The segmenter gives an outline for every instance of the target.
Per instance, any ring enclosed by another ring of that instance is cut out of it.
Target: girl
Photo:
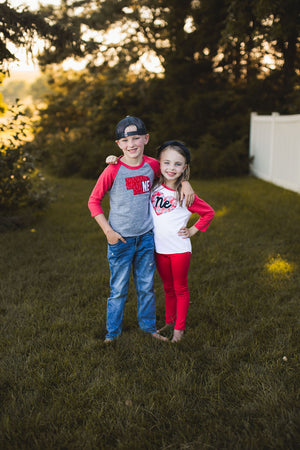
[[[167,141],[159,147],[157,157],[160,163],[161,174],[160,179],[156,183],[151,194],[151,210],[153,219],[157,269],[162,280],[165,293],[165,313],[166,325],[159,332],[174,326],[174,332],[171,342],[178,342],[183,337],[189,304],[189,292],[187,279],[191,253],[191,245],[190,238],[199,231],[206,231],[214,215],[213,209],[205,202],[196,196],[191,206],[187,208],[184,201],[180,203],[181,182],[189,179],[190,152],[182,142],[176,141]],[[192,227],[187,228],[187,223],[192,213],[197,213],[200,217]]]

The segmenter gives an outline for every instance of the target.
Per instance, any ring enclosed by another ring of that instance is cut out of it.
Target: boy
[[[109,343],[121,334],[124,311],[128,290],[131,271],[132,266],[135,285],[137,293],[138,321],[140,328],[159,340],[168,340],[156,332],[156,320],[155,301],[153,284],[155,267],[153,231],[153,226],[150,211],[150,192],[153,182],[160,174],[159,162],[152,158],[144,155],[144,146],[149,142],[149,135],[143,122],[137,117],[127,116],[118,123],[116,129],[116,142],[123,154],[116,164],[107,166],[100,176],[90,196],[88,205],[91,213],[107,237],[108,245],[108,250],[107,254],[111,273],[110,282],[111,291],[107,303],[107,331],[105,343]],[[108,190],[110,197],[110,205],[109,222],[105,217],[100,203]]]

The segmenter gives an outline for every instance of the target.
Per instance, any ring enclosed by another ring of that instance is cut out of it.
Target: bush
[[[49,203],[51,199],[51,191],[44,178],[35,166],[34,160],[28,149],[26,141],[29,134],[29,126],[19,104],[18,104],[9,111],[10,117],[7,123],[3,123],[0,127],[0,135],[2,135],[2,144],[0,147],[0,210],[1,214],[0,227],[10,227],[27,223],[36,211],[44,209]]]
[[[222,147],[219,139],[211,134],[207,134],[201,138],[197,150],[192,150],[192,161],[191,166],[192,176],[200,176],[203,178],[217,177],[238,176],[248,174],[249,168],[249,162],[247,138],[242,138],[231,143],[226,146]]]
[[[118,152],[115,143],[104,140],[98,144],[94,138],[94,140],[83,139],[73,140],[66,135],[62,136],[52,137],[48,139],[47,143],[43,143],[38,137],[30,145],[31,151],[42,164],[46,166],[48,171],[55,176],[62,177],[68,177],[76,174],[84,178],[94,178],[100,174],[102,170],[106,167],[105,160],[107,155]]]

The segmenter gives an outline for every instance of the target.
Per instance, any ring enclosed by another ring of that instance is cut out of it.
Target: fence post
[[[273,182],[273,170],[274,152],[275,132],[275,129],[276,117],[280,116],[278,112],[272,112],[271,123],[271,127],[270,146],[270,171],[269,175],[270,177],[270,181]]]
[[[251,112],[250,120],[250,124],[249,141],[249,152],[250,158],[254,158],[255,154],[254,156],[253,140],[254,126],[255,117],[257,116],[257,112]]]

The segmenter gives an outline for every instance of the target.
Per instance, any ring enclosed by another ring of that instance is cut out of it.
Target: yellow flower
[[[293,272],[294,268],[293,264],[285,260],[284,260],[279,254],[275,257],[270,258],[268,264],[267,262],[265,266],[267,270],[272,276],[277,277],[283,277],[288,276]]]

